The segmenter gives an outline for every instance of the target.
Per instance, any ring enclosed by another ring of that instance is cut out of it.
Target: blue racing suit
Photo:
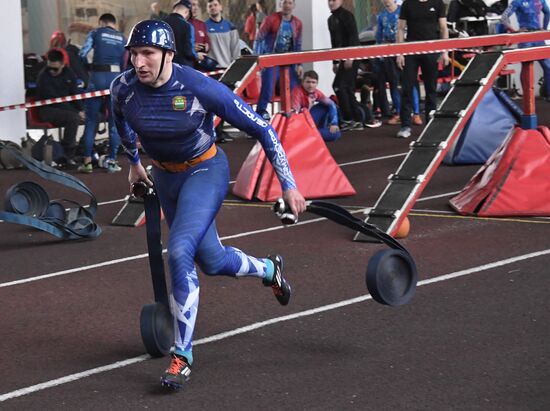
[[[89,52],[93,49],[93,59],[91,67],[91,73],[89,85],[87,91],[96,91],[108,89],[111,83],[121,72],[125,64],[126,51],[124,47],[126,41],[123,34],[111,27],[108,26],[95,29],[89,33],[79,53],[81,58],[85,59]],[[98,116],[101,108],[104,101],[107,102],[107,114],[110,110],[110,99],[99,97],[87,99],[86,104],[86,116],[85,129],[83,137],[84,141],[84,157],[91,157],[98,122]],[[113,121],[110,115],[108,116],[109,132],[110,159],[115,159],[120,143],[120,138]]]
[[[509,19],[515,13],[518,21],[519,29],[528,31],[535,30],[546,30],[550,21],[550,10],[546,0],[513,0],[502,14],[501,19],[502,24],[508,28],[512,28]],[[550,96],[550,59],[538,60],[543,69],[546,88],[546,96]],[[542,46],[546,45],[544,41],[538,41],[540,42],[520,43],[518,46],[522,48]],[[541,28],[541,13],[544,15]]]
[[[297,188],[282,147],[273,128],[260,117],[226,86],[205,76],[192,68],[173,64],[173,72],[168,82],[157,88],[141,84],[133,70],[123,73],[110,85],[114,119],[131,163],[139,163],[139,154],[136,146],[138,135],[142,146],[152,159],[162,162],[183,162],[197,157],[209,150],[216,140],[214,128],[214,114],[259,140],[280,181],[283,191]],[[172,173],[153,167],[153,176],[163,211],[170,230],[168,244],[168,262],[172,280],[171,309],[175,319],[176,338],[174,351],[192,363],[192,343],[199,298],[199,284],[194,262],[208,275],[224,275],[233,277],[254,276],[262,279],[273,274],[271,260],[252,257],[235,248],[221,245],[215,225],[215,217],[221,206],[228,188],[229,170],[227,158],[219,147],[215,156],[194,166],[183,172]]]

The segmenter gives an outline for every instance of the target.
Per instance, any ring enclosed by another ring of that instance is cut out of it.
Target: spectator
[[[207,7],[209,17],[205,22],[210,40],[211,47],[208,56],[212,58],[218,62],[218,67],[227,68],[232,62],[240,57],[239,34],[234,25],[230,21],[226,20],[222,17],[223,8],[220,0],[208,0]]]
[[[280,181],[283,196],[296,216],[307,208],[305,200],[298,190],[283,149],[273,128],[253,113],[251,108],[222,84],[203,75],[189,67],[172,64],[174,49],[173,33],[167,23],[147,20],[139,23],[133,28],[127,46],[130,50],[134,70],[127,71],[114,81],[111,87],[113,107],[117,125],[125,143],[130,164],[129,184],[140,182],[152,185],[150,177],[141,163],[137,147],[138,137],[153,162],[152,174],[159,199],[169,228],[168,241],[168,262],[171,278],[170,308],[174,318],[175,331],[170,365],[161,376],[161,384],[177,389],[182,389],[190,374],[193,360],[193,334],[199,306],[199,281],[195,261],[206,274],[237,278],[250,277],[270,288],[280,305],[288,304],[291,294],[291,287],[284,278],[282,256],[256,258],[230,246],[223,246],[217,233],[215,218],[222,205],[229,183],[229,166],[225,153],[214,144],[213,115],[224,116],[234,124],[259,140]],[[177,107],[158,116],[158,107]]]
[[[438,71],[438,61],[440,57],[446,66],[449,62],[448,52],[441,53],[406,55],[408,56],[399,55],[396,60],[398,67],[403,70],[402,91],[402,98],[400,114],[401,120],[401,128],[396,137],[407,138],[411,136],[411,114],[413,89],[418,73],[418,69],[421,68],[426,97],[425,104],[425,116],[427,120],[431,110],[436,110],[436,90]],[[448,39],[448,31],[444,4],[442,0],[405,0],[402,5],[398,22],[397,43],[405,42],[405,28],[407,32],[406,41],[427,41],[439,38]]]
[[[164,19],[171,27],[175,35],[176,47],[176,54],[173,61],[178,64],[185,65],[193,67],[199,58],[198,54],[195,51],[195,47],[194,30],[192,25],[186,20],[189,18],[191,9],[191,4],[190,0],[180,0],[174,4],[172,12]]]
[[[260,0],[255,3],[256,7],[255,21],[256,25],[256,34],[264,20],[267,16],[267,7],[266,0]]]
[[[202,21],[203,20],[202,16],[202,12],[199,0],[191,0],[191,7],[192,5],[191,12],[192,16],[197,19]]]
[[[91,73],[88,91],[98,91],[108,89],[111,83],[120,73],[124,68],[127,57],[124,46],[126,41],[122,33],[116,30],[116,19],[114,15],[107,13],[99,16],[99,27],[89,33],[79,55],[84,61],[93,49],[93,58],[91,66]],[[92,161],[93,145],[99,120],[100,109],[104,106],[106,112],[110,114],[110,99],[101,97],[86,99],[86,120],[83,138],[84,144],[84,156],[82,165],[77,169],[81,172],[90,174],[93,170]],[[116,160],[118,149],[120,145],[120,138],[111,116],[107,113],[107,118],[109,126],[109,154],[104,165],[108,172],[117,172],[121,170]]]
[[[312,70],[304,73],[301,85],[296,87],[292,90],[292,109],[298,112],[305,108],[309,110],[322,137],[326,141],[333,141],[340,138],[341,134],[339,128],[337,108],[334,102],[317,89],[319,78],[318,73]]]
[[[511,24],[509,19],[514,13],[516,15],[520,31],[547,30],[550,19],[550,10],[546,0],[513,0],[502,14],[501,19],[502,24],[510,31],[516,31]],[[545,99],[550,101],[550,59],[537,60],[542,68],[544,73]],[[540,42],[522,43],[519,44],[519,48],[545,46],[545,41],[538,41]],[[541,25],[541,12],[544,14],[542,26]]]
[[[359,62],[352,60],[333,61],[333,70],[336,75],[333,84],[333,88],[338,99],[342,117],[341,119],[341,130],[362,130],[364,126],[373,127],[379,127],[382,123],[375,119],[367,106],[362,108],[357,100],[355,95],[356,89],[356,81]],[[330,33],[332,48],[359,46],[359,40],[357,27],[354,15],[349,11],[342,7],[343,0],[328,0],[328,5],[331,12],[332,13],[328,20],[328,25]]]
[[[126,40],[123,34],[116,29],[116,18],[110,13],[104,13],[99,18],[99,27],[89,33],[79,54],[82,59],[86,60],[89,53],[93,50],[93,56],[90,74],[90,82],[87,91],[96,91],[108,89],[115,77],[119,75],[125,66],[126,54],[124,47]],[[110,114],[110,98],[94,97],[86,100],[86,125],[83,138],[84,144],[84,158],[82,163],[77,169],[82,173],[89,173],[93,172],[92,159],[92,152],[101,110],[103,108],[107,114],[107,120],[109,124],[109,155],[103,163],[108,172],[113,173],[121,170],[116,160],[117,155],[120,144],[120,137]]]
[[[160,9],[160,6],[158,2],[152,2],[150,6],[151,10],[150,19],[157,20],[164,20],[168,15],[169,14],[165,12]]]
[[[198,57],[197,66],[196,68],[201,69],[207,70],[212,69],[209,67],[201,67],[201,63],[203,62],[204,58],[210,50],[210,39],[208,36],[208,30],[204,21],[200,20],[200,14],[199,0],[191,0],[191,13],[188,22],[192,25],[195,32],[195,51]]]
[[[78,86],[84,89],[87,87],[89,79],[89,75],[85,65],[79,57],[79,48],[66,39],[65,34],[61,31],[54,31],[50,39],[50,49],[57,48],[62,51],[62,53],[66,54],[65,64],[70,67],[80,81]]]
[[[54,49],[49,51],[46,56],[47,64],[38,75],[36,95],[38,99],[50,99],[78,94],[80,91],[77,85],[77,79],[73,71],[65,65],[63,52]],[[64,149],[67,165],[72,166],[77,165],[74,159],[76,146],[76,135],[79,124],[85,119],[84,107],[82,101],[76,100],[71,102],[66,102],[43,106],[38,108],[38,112],[42,121],[48,122],[58,127],[64,127],[63,136],[61,139],[61,143]]]
[[[222,17],[223,8],[220,0],[208,0],[207,7],[209,17],[205,22],[210,40],[211,46],[208,56],[216,61],[219,68],[227,68],[232,62],[240,57],[240,40],[238,32],[233,24]],[[224,121],[220,120],[215,130],[217,136],[216,143],[223,143],[230,142],[235,139],[223,130]]]
[[[301,51],[302,47],[302,21],[292,14],[295,7],[295,0],[281,0],[281,11],[272,14],[265,18],[257,34],[255,45],[255,53],[258,55],[272,53],[280,53]],[[261,77],[262,85],[256,111],[260,115],[268,122],[270,117],[267,111],[267,106],[271,100],[275,84],[278,80],[279,76],[279,67],[270,67],[262,70]],[[297,86],[303,73],[303,67],[300,65],[290,67],[290,85],[292,89]]]
[[[400,81],[401,73],[396,63],[396,57],[386,57],[376,60],[379,97],[378,100],[383,114],[385,115],[390,112],[386,92],[386,81],[389,85],[391,98],[393,103],[393,114],[387,123],[391,125],[396,125],[401,123],[399,114],[401,105]],[[386,44],[395,43],[398,26],[398,20],[400,12],[400,7],[396,4],[395,0],[381,0],[384,8],[377,17],[377,21],[375,39],[377,44]],[[419,114],[419,104],[418,83],[415,82],[412,99],[413,101],[413,116],[412,123],[416,125],[422,125],[422,120]]]
[[[244,31],[245,39],[250,46],[253,46],[256,35],[257,29],[256,21],[257,7],[255,3],[250,6],[246,18],[244,27]]]

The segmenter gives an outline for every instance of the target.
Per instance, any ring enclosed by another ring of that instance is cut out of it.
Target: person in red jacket
[[[331,99],[325,96],[323,92],[317,89],[319,78],[317,72],[312,70],[304,73],[301,85],[294,88],[291,95],[292,109],[299,113],[303,109],[308,109],[322,137],[326,141],[333,141],[338,139],[341,135],[338,123],[338,113],[336,105]]]
[[[302,50],[302,21],[292,14],[295,7],[295,0],[281,0],[281,11],[272,14],[265,18],[257,34],[255,44],[255,54],[259,55],[263,54],[274,53],[296,52]],[[261,75],[262,85],[259,100],[255,111],[267,121],[270,117],[267,111],[267,106],[271,100],[275,82],[279,76],[279,67],[271,67],[263,70]],[[303,68],[300,64],[292,67],[290,71],[290,76],[291,88],[295,87],[299,82],[299,78],[303,73]]]
[[[210,67],[204,62],[205,58],[210,50],[210,41],[205,22],[198,17],[201,15],[199,3],[199,0],[191,0],[191,12],[188,21],[194,28],[195,50],[199,57],[196,68],[204,71],[213,70],[216,66]]]

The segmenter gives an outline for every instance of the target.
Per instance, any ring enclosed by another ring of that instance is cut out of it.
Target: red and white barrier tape
[[[0,112],[24,108],[28,108],[59,103],[75,101],[76,100],[80,100],[108,95],[111,93],[109,89],[104,90],[87,92],[75,95],[61,97],[50,99],[38,100],[36,101],[0,107]],[[224,73],[226,69],[221,69],[204,73],[205,75],[210,76]]]
[[[51,99],[47,99],[13,105],[5,106],[0,108],[0,112],[3,111],[12,110],[20,108],[29,108],[58,103],[67,102],[95,97],[98,97],[111,94],[108,88],[107,90],[94,91],[78,94],[76,95],[60,97]]]

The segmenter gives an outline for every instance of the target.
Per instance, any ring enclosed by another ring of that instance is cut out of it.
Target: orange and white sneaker
[[[184,385],[189,379],[191,371],[190,365],[187,363],[187,359],[185,357],[172,353],[171,356],[171,361],[169,366],[161,377],[160,379],[163,386],[169,387],[175,389],[182,389]]]

